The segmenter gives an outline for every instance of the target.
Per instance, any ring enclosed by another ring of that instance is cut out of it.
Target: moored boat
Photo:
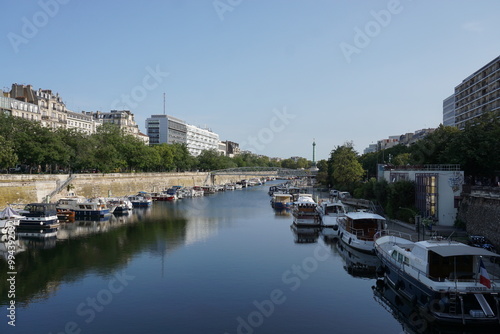
[[[289,207],[293,200],[292,195],[285,193],[277,193],[277,192],[273,194],[271,201],[271,206],[275,209],[283,209]]]
[[[309,226],[316,227],[320,226],[320,219],[319,214],[316,208],[318,204],[312,199],[312,195],[308,194],[302,194],[293,204],[292,211],[293,219],[293,223],[298,226]]]
[[[137,195],[132,195],[127,197],[131,202],[134,208],[135,207],[148,207],[152,205],[152,199],[150,195],[142,192]]]
[[[17,235],[21,237],[38,237],[40,238],[53,237],[57,235],[57,231],[60,226],[57,215],[56,205],[51,203],[31,203],[26,205],[22,212],[23,218],[20,219],[20,223],[16,228]]]
[[[101,218],[111,214],[111,210],[107,204],[105,199],[101,198],[97,198],[92,200],[88,200],[82,197],[75,196],[77,197],[73,197],[61,198],[57,203],[56,208],[58,212],[58,215],[62,215],[63,212],[69,211],[73,211],[75,215],[74,219],[77,219],[85,217],[90,217]]]
[[[363,251],[370,252],[374,252],[374,243],[376,236],[379,236],[385,233],[385,218],[377,214],[369,212],[360,211],[358,212],[351,212],[347,213],[342,217],[338,218],[339,229],[337,231],[342,241],[343,241],[352,247]]]
[[[431,313],[437,320],[441,321],[464,324],[498,324],[500,320],[500,269],[498,265],[500,256],[487,250],[470,246],[457,242],[439,239],[414,242],[404,238],[393,236],[382,236],[375,241],[376,252],[382,262],[385,281],[401,295],[414,304]]]
[[[320,203],[317,207],[321,220],[322,232],[323,235],[330,238],[337,237],[338,235],[338,218],[344,216],[347,212],[346,207],[339,201],[325,201]]]
[[[8,234],[10,229],[14,227],[19,225],[21,217],[22,218],[24,217],[20,215],[20,214],[9,206],[8,206],[1,212],[0,213],[0,234]]]

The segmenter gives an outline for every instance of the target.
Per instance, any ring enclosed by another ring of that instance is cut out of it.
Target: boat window
[[[397,251],[393,251],[391,255],[394,260],[397,260],[398,252]]]
[[[88,209],[92,209],[92,206],[91,205],[87,205],[86,208]]]
[[[400,253],[398,253],[398,260],[397,258],[398,262],[402,263],[403,261],[404,256]]]

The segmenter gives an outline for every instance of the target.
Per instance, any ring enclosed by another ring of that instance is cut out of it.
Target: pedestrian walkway
[[[393,219],[387,219],[387,227],[390,231],[394,231],[402,233],[404,238],[405,235],[411,237],[411,240],[417,241],[418,240],[424,240],[429,239],[434,236],[441,236],[445,238],[451,237],[450,239],[454,240],[458,239],[462,241],[467,238],[467,232],[461,229],[459,229],[453,226],[442,226],[436,225],[430,230],[422,226],[419,232],[414,224],[411,224],[397,220]]]

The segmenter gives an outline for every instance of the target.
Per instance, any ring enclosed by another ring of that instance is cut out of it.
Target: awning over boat
[[[472,255],[473,256],[486,256],[490,257],[493,256],[500,257],[500,255],[489,251],[485,249],[476,247],[469,246],[464,244],[448,244],[446,245],[441,245],[433,247],[429,247],[429,250],[434,252],[443,257]]]
[[[355,220],[362,219],[368,219],[385,220],[385,218],[377,214],[369,212],[348,212],[350,213],[346,213],[346,216],[351,219]]]
[[[18,218],[22,218],[24,216],[19,215],[19,213],[15,211],[15,210],[8,206],[1,212],[0,213],[0,219]]]

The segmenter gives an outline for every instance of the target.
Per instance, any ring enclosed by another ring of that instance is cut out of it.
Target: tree
[[[348,142],[343,145],[338,147],[331,152],[329,162],[332,172],[330,176],[336,187],[352,191],[355,183],[360,181],[364,175],[364,171],[360,163],[359,164],[357,153],[354,151],[352,142]]]
[[[17,154],[15,152],[12,142],[8,141],[2,136],[0,134],[0,169],[7,169],[11,167],[15,166],[18,160]]]

